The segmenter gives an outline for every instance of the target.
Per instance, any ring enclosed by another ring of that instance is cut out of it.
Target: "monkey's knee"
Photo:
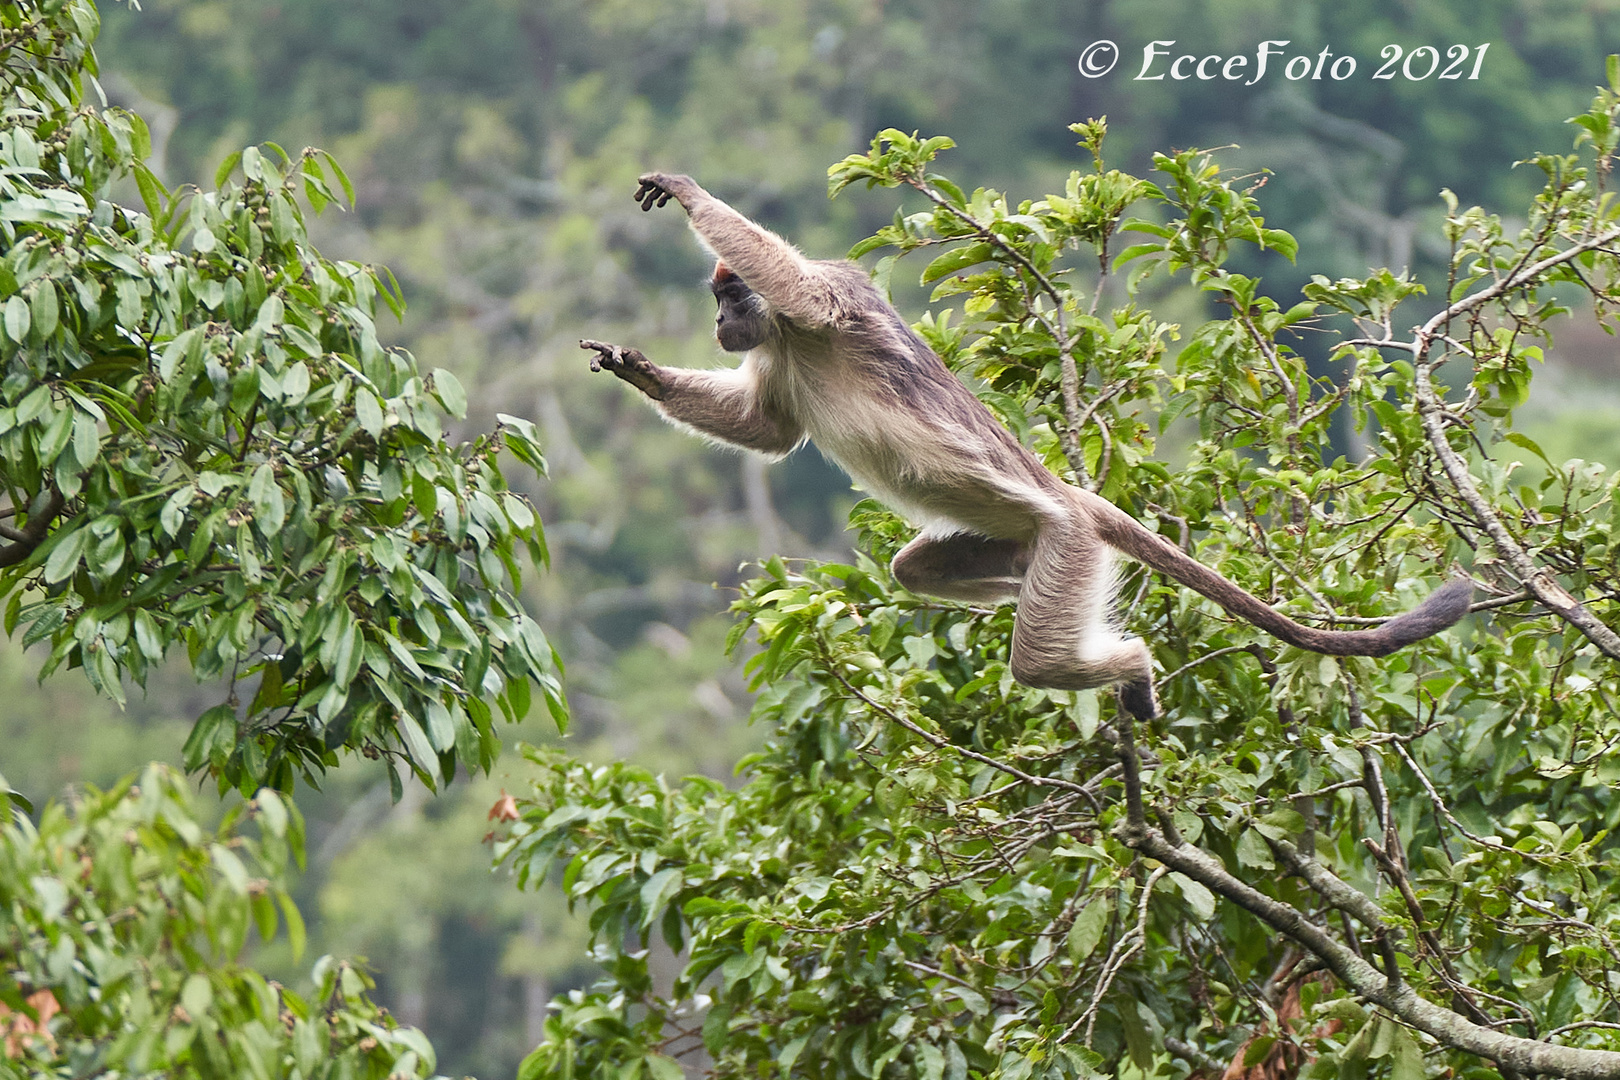
[[[891,572],[898,584],[915,593],[976,602],[994,602],[1017,595],[1021,575],[1028,557],[1022,545],[1015,541],[996,539],[968,534],[958,534],[941,538],[918,538],[901,550],[891,563]]]
[[[925,559],[916,555],[910,546],[901,550],[890,563],[890,571],[895,581],[908,591],[926,594],[932,579],[925,564]]]
[[[1084,688],[1075,684],[1076,666],[1072,661],[1065,663],[1064,658],[1048,654],[1045,650],[1025,645],[1015,640],[1009,659],[1009,669],[1015,680],[1026,686],[1049,689],[1069,689]]]

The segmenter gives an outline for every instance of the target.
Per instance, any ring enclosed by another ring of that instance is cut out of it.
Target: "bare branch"
[[[1166,1036],[1164,1040],[1165,1049],[1191,1063],[1201,1070],[1218,1076],[1225,1072],[1227,1064],[1206,1053],[1202,1050],[1178,1038]]]
[[[1138,916],[1133,928],[1115,942],[1094,989],[1091,1001],[1084,1013],[1071,1024],[1058,1039],[1060,1043],[1069,1041],[1082,1024],[1086,1025],[1084,1044],[1090,1046],[1099,1009],[1110,987],[1127,960],[1145,945],[1149,902],[1154,886],[1169,871],[1162,866],[1152,871],[1143,886],[1138,906]]]

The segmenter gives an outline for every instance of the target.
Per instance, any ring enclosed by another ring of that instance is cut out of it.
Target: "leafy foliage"
[[[1139,729],[1096,694],[1037,691],[1014,684],[1005,666],[1011,612],[929,602],[897,590],[877,563],[768,565],[734,608],[764,648],[751,662],[770,739],[739,790],[533,753],[546,772],[495,849],[529,885],[552,878],[589,911],[604,981],[564,999],[522,1076],[670,1076],[701,1045],[719,1076],[999,1078],[1212,1074],[1230,1063],[1327,1076],[1498,1075],[1478,1055],[1521,1071],[1617,1075],[1616,925],[1613,668],[1615,478],[1602,465],[1552,462],[1538,483],[1521,483],[1490,451],[1510,430],[1557,295],[1583,288],[1606,316],[1620,275],[1609,171],[1620,79],[1580,122],[1597,158],[1539,157],[1548,184],[1517,234],[1483,211],[1450,209],[1448,307],[1402,338],[1393,312],[1423,289],[1384,270],[1359,280],[1316,280],[1303,303],[1285,307],[1226,262],[1244,244],[1295,254],[1292,237],[1264,225],[1256,198],[1197,150],[1155,157],[1155,182],[1107,170],[1101,121],[1075,127],[1096,161],[1056,195],[1016,203],[997,191],[966,192],[931,170],[946,141],[890,132],[832,169],[832,182],[912,187],[931,201],[856,250],[944,248],[921,273],[939,298],[963,296],[961,323],[941,311],[919,329],[1054,469],[1107,494],[1222,573],[1306,620],[1361,626],[1410,608],[1457,562],[1493,597],[1477,622],[1380,660],[1326,658],[1280,647],[1191,593],[1132,570],[1123,581],[1122,619],[1155,649],[1165,718]],[[1130,300],[1158,272],[1185,273],[1229,312],[1190,330],[1169,371],[1164,348],[1179,334]],[[852,518],[879,560],[909,535],[904,524],[868,502]],[[1339,377],[1313,376],[1289,341],[1303,330],[1338,336]],[[1341,416],[1374,440],[1365,461],[1335,454],[1330,433]],[[658,937],[682,958],[669,990],[653,979],[647,950]],[[1173,465],[1158,441],[1186,447]]]
[[[291,861],[303,858],[303,821],[292,803],[269,789],[227,814],[217,831],[201,826],[182,776],[160,765],[107,791],[85,789],[69,804],[44,806],[37,827],[20,813],[0,830],[0,1076],[160,1075],[177,1077],[280,1076],[308,1079],[431,1075],[434,1051],[420,1031],[400,1027],[366,996],[371,980],[357,967],[323,956],[313,968],[314,993],[307,998],[267,980],[238,961],[252,929],[269,941],[284,921],[295,952],[303,951],[304,925],[282,882]]]
[[[84,101],[97,13],[86,0],[8,4],[0,12],[4,114],[0,122],[0,485],[7,499],[0,577],[7,629],[52,648],[42,673],[79,666],[99,691],[122,702],[124,678],[143,684],[149,669],[182,647],[199,679],[229,678],[223,702],[203,713],[185,747],[185,762],[249,793],[265,782],[284,790],[353,749],[397,762],[435,786],[463,767],[488,770],[499,748],[489,698],[514,720],[527,713],[533,682],[560,725],[566,719],[552,646],[515,599],[523,553],[545,560],[543,532],[531,505],[507,488],[497,456],[503,448],[536,470],[543,467],[530,423],[516,418],[459,448],[445,441],[440,415],[464,416],[467,396],[450,372],[421,373],[408,353],[378,344],[377,302],[402,310],[387,271],[325,259],[309,245],[300,195],[316,210],[354,192],[327,154],[250,147],[221,165],[214,191],[167,191],[143,164],[150,138],[140,118]],[[146,213],[113,202],[110,184],[133,181]]]

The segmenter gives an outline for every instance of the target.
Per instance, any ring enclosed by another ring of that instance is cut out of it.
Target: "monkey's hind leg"
[[[995,603],[1018,596],[1022,576],[1028,564],[1026,546],[1015,541],[991,538],[968,533],[958,533],[945,536],[918,536],[896,555],[891,565],[892,574],[902,586],[915,593],[968,602]]]
[[[1151,654],[1141,639],[1122,635],[1115,627],[1111,608],[1116,584],[1113,554],[1081,521],[1073,518],[1043,527],[1035,541],[1019,598],[1010,659],[1011,674],[1024,685],[1060,689],[1085,689],[1119,684],[1121,704],[1137,719],[1150,720],[1159,714],[1153,686]]]

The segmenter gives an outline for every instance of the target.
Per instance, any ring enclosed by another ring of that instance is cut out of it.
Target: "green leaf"
[[[1071,955],[1076,960],[1083,960],[1090,956],[1100,942],[1108,923],[1111,906],[1109,896],[1099,892],[1081,911],[1074,921],[1067,938],[1067,944]]]
[[[46,279],[38,282],[33,294],[30,306],[32,329],[41,341],[46,341],[54,335],[58,327],[59,313],[58,301],[56,289],[50,280]]]
[[[1393,1042],[1390,1059],[1390,1080],[1423,1080],[1428,1074],[1422,1049],[1404,1028],[1396,1028],[1393,1034]]]
[[[262,891],[250,895],[250,905],[256,929],[261,939],[266,942],[273,940],[277,927],[277,918],[274,902],[268,892]]]
[[[1154,1040],[1139,1010],[1136,1000],[1128,999],[1122,1002],[1118,1011],[1125,1040],[1132,1062],[1145,1072],[1152,1068],[1154,1052]]]
[[[275,478],[274,471],[269,463],[263,463],[256,469],[249,483],[247,495],[254,508],[255,522],[265,536],[273,536],[280,530],[285,518],[285,506],[281,489]]]
[[[1161,243],[1148,242],[1129,246],[1123,249],[1116,255],[1113,265],[1116,269],[1128,262],[1141,258],[1161,253],[1165,250],[1165,245]]]
[[[1291,262],[1295,261],[1298,251],[1298,244],[1294,237],[1286,231],[1278,229],[1260,229],[1260,236],[1265,246],[1282,253]]]
[[[132,170],[138,190],[149,215],[155,223],[161,223],[165,216],[165,212],[168,202],[168,192],[157,178],[145,164],[137,163]]]
[[[236,151],[224,158],[215,173],[214,184],[216,188],[223,187],[243,158],[243,151]]]
[[[641,927],[645,928],[650,926],[654,920],[662,914],[662,910],[680,891],[684,883],[682,871],[678,868],[670,867],[659,871],[651,876],[641,888],[640,897],[643,911]]]
[[[289,946],[294,960],[298,960],[305,950],[307,938],[306,926],[299,911],[288,893],[284,890],[277,890],[277,897],[287,929]]]
[[[363,430],[375,440],[381,436],[385,421],[382,405],[376,395],[367,389],[361,388],[356,391],[355,403],[356,419]]]
[[[1237,853],[1240,865],[1251,869],[1269,870],[1275,868],[1270,849],[1259,832],[1253,829],[1245,829],[1238,840]]]
[[[1179,873],[1173,873],[1168,876],[1174,881],[1183,898],[1188,904],[1196,918],[1205,923],[1214,917],[1216,909],[1216,898],[1210,890],[1200,883]]]
[[[337,179],[349,204],[354,205],[356,198],[355,191],[350,180],[335,158],[324,151],[319,151],[322,157]]]
[[[32,816],[35,812],[34,804],[22,794],[16,791],[5,781],[4,777],[0,775],[0,800],[8,800],[18,811]],[[4,823],[0,822],[0,828]]]
[[[64,537],[60,537],[52,548],[44,566],[44,577],[47,583],[54,584],[65,580],[75,572],[91,537],[89,529],[81,527],[70,532]]]
[[[456,419],[465,419],[467,405],[467,396],[460,383],[453,374],[442,368],[435,368],[432,374],[432,382],[435,396],[447,412]]]
[[[456,730],[450,711],[440,699],[430,699],[426,704],[425,713],[427,737],[434,750],[440,753],[447,752],[455,748]]]
[[[940,278],[986,261],[992,257],[994,248],[987,242],[974,242],[948,251],[932,260],[921,274],[920,283],[926,285]]]
[[[32,321],[29,304],[19,295],[13,295],[6,302],[0,316],[0,323],[3,327],[8,338],[14,343],[21,344],[26,342]]]
[[[196,496],[196,489],[187,483],[175,491],[165,503],[159,515],[159,522],[164,531],[171,537],[177,537],[182,529],[190,504]]]
[[[1242,1062],[1244,1069],[1252,1069],[1264,1061],[1277,1041],[1275,1034],[1257,1036],[1245,1048]]]
[[[1519,431],[1511,431],[1502,436],[1506,441],[1527,450],[1551,468],[1556,468],[1538,444],[1528,436]]]
[[[543,1043],[522,1059],[517,1072],[517,1080],[538,1080],[547,1075],[555,1049],[547,1044]],[[571,1073],[565,1073],[560,1080],[573,1080]]]
[[[234,736],[236,718],[234,709],[227,705],[219,705],[206,710],[197,720],[182,749],[182,759],[187,772],[195,772],[207,763],[211,751],[227,732]]]
[[[662,1054],[652,1053],[643,1059],[646,1063],[650,1080],[683,1080],[685,1073],[678,1062],[671,1058]]]
[[[442,783],[437,753],[433,746],[419,724],[410,714],[401,712],[396,722],[401,741],[414,763],[425,772],[435,785]]]

